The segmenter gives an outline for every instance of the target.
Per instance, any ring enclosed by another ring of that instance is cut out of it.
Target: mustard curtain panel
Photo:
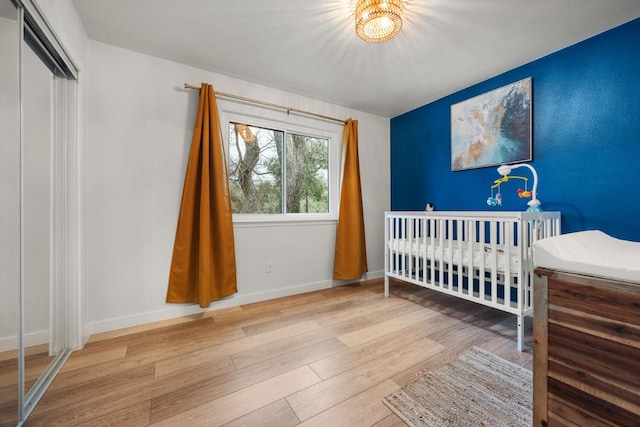
[[[361,278],[362,274],[368,271],[366,255],[365,235],[358,151],[358,124],[356,120],[348,119],[344,128],[343,141],[343,150],[344,162],[339,215],[337,229],[333,277],[335,279],[348,280]]]
[[[197,115],[185,180],[172,258],[167,296],[167,303],[199,303],[200,307],[207,308],[211,302],[225,297],[237,292],[235,251],[232,215],[225,155],[214,90],[210,84],[202,84]]]

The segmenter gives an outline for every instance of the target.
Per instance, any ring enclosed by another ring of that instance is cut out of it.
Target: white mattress
[[[410,251],[414,256],[425,257],[434,260],[448,262],[451,258],[452,264],[458,264],[460,256],[457,241],[447,242],[453,244],[453,250],[449,244],[445,245],[444,250],[441,251],[439,247],[439,240],[434,240],[433,245],[429,244],[426,245],[421,242],[402,239],[393,239],[388,242],[389,249],[393,252],[398,252],[402,254],[408,254]],[[477,268],[483,263],[486,270],[489,271],[493,268],[492,251],[491,245],[481,245],[477,244],[474,248],[473,261],[473,266]],[[519,249],[513,246],[510,249],[510,270],[512,274],[516,273],[520,267]],[[499,245],[496,250],[497,254],[497,263],[498,271],[505,272],[505,247]],[[469,266],[469,248],[464,244],[462,256],[462,265]]]
[[[640,284],[640,242],[627,241],[614,238],[600,231],[585,231],[566,234],[541,240],[534,243],[533,248],[534,265],[538,267],[567,272],[631,282]]]

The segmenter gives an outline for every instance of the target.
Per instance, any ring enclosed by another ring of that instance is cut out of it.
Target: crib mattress
[[[414,256],[425,257],[430,260],[442,261],[447,262],[451,259],[452,264],[458,264],[460,259],[460,250],[456,242],[452,245],[446,245],[441,251],[439,240],[434,240],[434,244],[424,244],[423,242],[411,241],[404,239],[391,239],[388,244],[391,251],[406,255],[410,253]],[[473,266],[478,269],[482,263],[487,271],[493,270],[493,250],[491,245],[476,245],[473,250]],[[509,248],[510,268],[511,273],[514,274],[520,269],[520,259],[517,247],[513,246]],[[496,263],[498,271],[505,272],[505,258],[507,257],[504,246],[498,246],[496,250]],[[463,245],[462,254],[462,263],[465,267],[470,265],[469,255],[470,251],[467,246]]]
[[[636,283],[640,284],[640,242],[635,242],[617,239],[600,231],[594,230],[566,234],[541,240],[534,243],[533,248],[534,266],[542,268]]]

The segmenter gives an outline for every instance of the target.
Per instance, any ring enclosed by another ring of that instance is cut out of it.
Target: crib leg
[[[385,273],[384,280],[384,296],[387,297],[389,296],[389,278]]]
[[[517,341],[518,351],[522,352],[524,349],[524,316],[520,315],[517,315]]]

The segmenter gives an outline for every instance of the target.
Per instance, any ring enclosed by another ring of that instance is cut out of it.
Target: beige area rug
[[[446,426],[464,427],[469,426],[532,426],[532,372],[483,350],[473,347],[454,361],[437,369],[425,372],[423,376],[414,382],[386,397],[383,401],[390,409],[411,426],[427,426],[431,427]]]

